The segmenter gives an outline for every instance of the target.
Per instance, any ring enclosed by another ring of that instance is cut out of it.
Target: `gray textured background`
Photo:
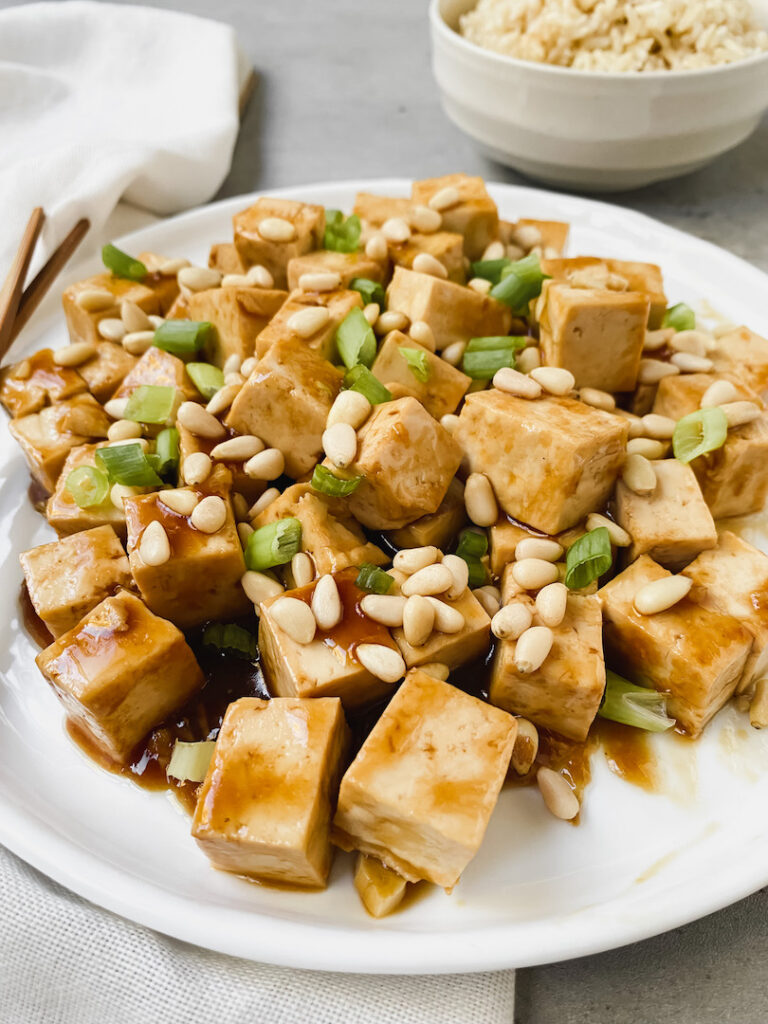
[[[148,5],[182,10],[234,24],[242,47],[261,77],[246,114],[232,169],[219,195],[332,179],[392,176],[422,176],[460,170],[504,181],[522,181],[518,176],[483,159],[442,114],[431,75],[425,0],[355,0],[157,0],[143,0]],[[672,933],[618,951],[518,973],[518,1024],[764,1024],[768,1019],[768,890],[727,910]],[[768,270],[768,120],[741,148],[697,174],[645,190],[613,196],[613,201],[652,215],[729,249]]]

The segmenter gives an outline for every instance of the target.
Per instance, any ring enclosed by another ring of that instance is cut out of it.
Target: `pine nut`
[[[343,616],[343,609],[337,585],[332,575],[326,574],[320,577],[314,589],[311,604],[311,608],[318,626],[322,631],[329,631],[339,624]]]
[[[526,255],[526,251],[519,245],[510,242],[506,247],[506,257],[514,262]]]
[[[539,742],[539,737],[537,729],[527,718],[516,717],[517,727],[517,732],[512,754],[511,763],[513,770],[519,775],[527,775],[532,768],[538,752]]]
[[[554,629],[561,624],[566,612],[568,591],[566,586],[560,582],[554,582],[543,587],[536,596],[535,607],[541,624]]]
[[[414,257],[412,268],[415,272],[446,279],[448,275],[447,270],[441,262],[429,253],[420,253]]]
[[[121,304],[121,319],[125,326],[128,333],[146,331],[152,329],[152,325],[146,313],[134,302],[126,298]]]
[[[29,379],[32,373],[32,365],[29,359],[25,359],[20,362],[11,368],[9,375],[11,379],[22,381]]]
[[[668,446],[661,441],[643,437],[636,437],[630,439],[627,443],[627,454],[639,454],[649,460],[656,460],[661,459],[665,456]]]
[[[297,552],[293,557],[291,561],[291,572],[296,587],[303,587],[309,585],[315,578],[315,568],[311,558],[306,552]]]
[[[432,195],[428,202],[429,208],[439,212],[449,209],[459,204],[461,200],[460,194],[457,188],[453,186],[447,186],[442,188]]]
[[[280,497],[280,492],[278,488],[273,487],[266,489],[253,505],[249,511],[249,517],[252,521],[268,508],[276,499]]]
[[[513,228],[512,235],[515,240],[524,250],[529,251],[533,248],[540,245],[542,241],[542,237],[540,229],[534,225],[518,225]]]
[[[152,346],[154,339],[154,331],[139,331],[141,332],[126,333],[122,340],[122,345],[125,350],[131,354],[138,356],[142,355]]]
[[[692,587],[692,580],[688,577],[680,575],[671,575],[650,582],[639,589],[634,598],[634,606],[637,612],[643,615],[653,615],[671,608],[686,596]]]
[[[754,692],[749,704],[750,725],[756,729],[762,729],[768,727],[768,677],[764,676],[756,680]]]
[[[590,513],[587,518],[586,523],[586,528],[588,532],[602,527],[607,529],[610,537],[611,543],[617,547],[627,547],[631,545],[632,541],[631,535],[617,523],[606,516],[598,513]]]
[[[524,374],[528,374],[533,370],[541,366],[541,356],[540,349],[535,346],[530,346],[519,353],[516,359],[516,365],[520,373]]]
[[[241,578],[241,585],[247,597],[256,606],[258,614],[258,605],[284,592],[284,589],[280,583],[265,574],[255,571],[247,571]]]
[[[363,314],[369,325],[373,327],[379,318],[381,312],[381,308],[378,303],[373,302],[367,304],[363,309]]]
[[[581,388],[579,392],[579,397],[582,402],[592,407],[600,409],[604,411],[613,411],[616,406],[615,398],[607,392],[592,388]]]
[[[568,782],[563,775],[547,767],[540,767],[537,773],[537,783],[547,809],[557,818],[563,820],[571,820],[579,814],[580,806],[578,798]]]
[[[258,360],[254,357],[250,357],[244,360],[240,368],[240,374],[247,379],[252,373],[258,364]]]
[[[196,403],[189,401],[184,401],[179,408],[177,416],[178,422],[191,433],[202,438],[219,439],[226,435],[225,427],[209,412]]]
[[[503,242],[497,240],[490,243],[486,248],[481,256],[481,260],[484,261],[499,260],[505,258],[505,247]]]
[[[751,422],[761,415],[761,409],[757,404],[747,401],[736,401],[721,405],[720,407],[725,414],[727,419],[729,428],[734,428],[742,426]]]
[[[499,516],[498,506],[492,486],[487,477],[481,473],[471,473],[466,482],[464,496],[466,510],[469,517],[474,524],[483,527],[491,526],[496,522]]]
[[[265,446],[261,439],[252,435],[241,435],[216,444],[210,454],[213,460],[223,460],[240,462],[245,461],[264,450]]]
[[[191,292],[198,292],[220,287],[222,279],[221,272],[212,268],[192,266],[182,268],[178,273],[177,279],[180,286]]]
[[[403,629],[406,642],[413,647],[423,646],[428,641],[435,624],[435,610],[426,596],[414,595],[406,599],[403,615]]]
[[[317,625],[315,617],[309,605],[299,599],[285,596],[277,599],[269,608],[269,613],[279,627],[295,642],[301,645],[306,645],[312,642],[315,636]]]
[[[386,334],[393,330],[406,331],[411,321],[404,313],[397,311],[391,310],[381,313],[374,327],[377,334],[382,335]]]
[[[559,575],[558,569],[552,562],[537,558],[528,557],[512,564],[511,575],[518,584],[527,590],[537,590],[557,580]]]
[[[463,341],[457,341],[447,346],[441,353],[442,358],[451,365],[458,366],[462,360],[467,347],[467,343]]]
[[[212,468],[212,460],[205,452],[193,452],[184,458],[182,470],[185,483],[189,485],[194,485],[202,483],[207,479],[211,472]]]
[[[195,507],[190,516],[190,524],[201,532],[208,534],[214,534],[224,526],[227,518],[227,506],[224,500],[217,495],[210,495],[203,498]]]
[[[385,595],[369,594],[362,598],[360,605],[363,612],[367,617],[380,624],[393,628],[402,627],[406,598],[399,595]]]
[[[713,364],[710,359],[689,353],[685,352],[679,352],[671,356],[671,363],[679,368],[680,371],[686,373],[705,373],[710,372],[713,368]]]
[[[322,436],[322,447],[330,461],[338,468],[346,468],[354,462],[357,452],[357,436],[353,427],[347,423],[338,422],[325,430]]]
[[[53,360],[56,365],[64,367],[75,367],[80,365],[94,357],[97,353],[96,346],[89,342],[77,342],[54,351]]]
[[[436,546],[423,546],[409,549],[402,549],[396,553],[393,559],[393,568],[410,575],[441,560],[441,552]]]
[[[145,529],[142,534],[139,545],[139,555],[145,564],[151,566],[161,566],[170,560],[171,552],[169,538],[162,524],[158,521],[152,521]]]
[[[434,352],[436,348],[435,338],[432,330],[428,323],[422,320],[417,320],[412,323],[409,329],[409,334],[411,338],[419,344],[426,348],[431,352]]]
[[[183,489],[166,489],[158,492],[157,497],[160,502],[172,511],[180,515],[189,516],[197,505],[199,501],[198,495],[191,491]]]
[[[394,217],[386,220],[381,227],[381,233],[386,240],[396,243],[403,243],[409,239],[411,235],[411,229],[407,222],[401,217]]]
[[[128,397],[123,398],[115,398],[105,402],[103,407],[108,416],[116,420],[124,419],[125,412],[128,404]]]
[[[509,367],[503,367],[497,371],[493,378],[493,386],[502,391],[521,398],[536,399],[542,395],[542,387],[534,378]]]
[[[715,340],[713,336],[701,330],[693,329],[673,333],[669,341],[669,345],[676,353],[685,353],[701,357],[705,356],[714,348]]]
[[[530,375],[545,391],[557,396],[566,396],[575,388],[575,379],[572,373],[565,368],[546,366],[541,366],[531,370]]]
[[[359,661],[368,672],[385,682],[390,683],[398,682],[405,675],[406,669],[405,663],[399,652],[387,646],[376,644],[359,644],[354,652]]]
[[[221,284],[221,288],[240,287],[249,287],[249,283],[246,274],[225,274],[222,279]]]
[[[232,492],[231,496],[231,500],[233,511],[235,518],[239,523],[247,520],[249,511],[248,504],[244,496],[238,492]]]
[[[409,215],[412,228],[420,233],[429,234],[436,232],[440,229],[442,222],[442,217],[438,211],[423,205],[416,205],[411,210]]]
[[[116,305],[116,300],[114,295],[110,292],[104,289],[87,289],[80,292],[76,297],[75,301],[78,306],[88,312],[98,312]]]
[[[107,340],[120,343],[127,332],[127,330],[121,319],[113,318],[103,318],[98,324],[97,330],[100,336]]]
[[[490,281],[483,278],[477,277],[469,280],[468,287],[477,293],[482,295],[486,295],[490,292],[492,285]]]
[[[489,591],[493,588],[482,587],[472,591],[473,595],[480,604],[488,616],[492,619],[500,608],[500,599]]]
[[[514,555],[516,562],[533,558],[550,562],[556,562],[561,558],[564,549],[557,541],[546,538],[530,537],[519,541],[516,546]]]
[[[638,495],[647,495],[652,494],[656,487],[656,475],[652,464],[643,456],[636,453],[632,453],[627,456],[621,475],[622,480],[627,487]]]
[[[347,424],[356,430],[363,424],[370,414],[372,407],[370,401],[361,393],[351,390],[341,391],[334,401],[327,418],[326,430],[340,423]]]
[[[164,259],[157,265],[157,272],[164,276],[177,276],[178,272],[185,267],[190,266],[189,260],[182,258],[174,258],[172,259]]]
[[[554,638],[552,631],[548,626],[532,626],[521,634],[516,645],[514,659],[517,670],[523,674],[529,674],[539,669],[550,653]]]
[[[447,681],[450,673],[449,666],[443,663],[437,662],[430,662],[419,666],[419,671],[423,672],[441,681]]]
[[[509,603],[496,612],[491,620],[491,630],[494,636],[500,639],[517,639],[532,625],[532,614],[530,609],[527,605],[520,603]]]
[[[242,384],[231,384],[226,384],[215,393],[205,407],[205,412],[213,416],[219,415],[230,407],[242,388]]]
[[[441,633],[450,634],[455,634],[460,632],[465,626],[465,619],[460,610],[432,596],[425,598],[432,605],[435,615],[435,629]]]
[[[339,289],[341,285],[341,278],[339,272],[309,272],[302,274],[299,278],[299,287],[302,291],[309,292],[330,292]]]
[[[110,425],[107,432],[107,440],[114,441],[140,438],[143,432],[141,425],[132,421],[124,420],[118,420]]]
[[[446,594],[447,600],[455,600],[462,596],[468,586],[469,572],[469,566],[465,560],[456,555],[451,554],[443,556],[442,563],[450,571],[453,577],[453,585]]]
[[[237,522],[236,527],[241,546],[245,549],[250,535],[254,532],[254,528],[248,522]]]
[[[292,241],[296,238],[296,229],[293,223],[285,218],[277,217],[268,217],[261,220],[257,227],[258,233],[263,240],[279,243],[286,243]]]
[[[254,456],[245,463],[244,469],[247,475],[253,478],[270,481],[278,478],[283,474],[285,466],[285,460],[282,452],[275,448],[268,448]]]
[[[245,378],[238,372],[227,372],[224,377],[225,385],[236,385],[240,388],[245,382]]]
[[[641,417],[641,422],[643,430],[643,436],[653,439],[660,440],[668,440],[672,438],[676,425],[676,421],[669,417],[657,414],[651,413]]]
[[[445,414],[439,421],[441,425],[449,434],[453,435],[458,427],[460,422],[458,416],[454,414]]]
[[[403,595],[407,597],[414,595],[426,596],[444,593],[453,586],[453,577],[449,569],[438,563],[427,566],[419,570],[402,583],[401,590]]]
[[[707,388],[700,401],[700,408],[709,408],[734,402],[740,400],[740,395],[738,389],[730,381],[724,380],[717,380]]]
[[[240,373],[242,362],[240,358],[236,353],[233,353],[227,357],[222,368],[222,372],[226,375],[232,373]]]
[[[127,498],[134,497],[145,492],[143,488],[119,484],[112,484],[110,491],[110,500],[114,507],[121,511],[124,511],[123,499]]]
[[[265,266],[257,264],[248,269],[245,276],[250,286],[266,289],[272,289],[274,285],[274,280],[273,276]]]
[[[383,260],[387,258],[388,254],[388,249],[386,240],[383,234],[377,233],[369,238],[365,246],[365,253],[368,258],[376,260]]]
[[[643,384],[655,384],[665,377],[680,374],[680,368],[671,363],[653,359],[644,358],[640,360],[638,376],[638,383]]]
[[[647,331],[644,338],[643,351],[650,352],[659,351],[669,344],[676,332],[673,328],[663,328],[652,331]]]

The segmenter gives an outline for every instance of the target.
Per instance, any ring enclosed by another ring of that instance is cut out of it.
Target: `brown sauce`
[[[22,621],[27,632],[40,648],[44,648],[50,645],[54,640],[53,636],[37,613],[32,603],[25,580],[21,585],[19,595],[19,608]]]

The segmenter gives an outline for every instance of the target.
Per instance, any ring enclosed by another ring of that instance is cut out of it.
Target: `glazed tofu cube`
[[[661,326],[667,305],[661,269],[655,264],[594,257],[578,257],[574,258],[550,258],[542,260],[542,271],[556,280],[578,287],[586,287],[647,294],[650,300],[648,328],[654,330]]]
[[[138,360],[121,346],[108,341],[102,341],[97,346],[97,354],[77,368],[89,391],[99,403],[104,403],[112,396],[128,374],[132,371]]]
[[[121,384],[112,397],[116,398],[129,397],[136,388],[143,385],[174,387],[185,400],[199,400],[200,396],[187,372],[183,361],[170,353],[153,346],[142,355],[124,378]]]
[[[11,420],[9,426],[10,432],[22,449],[32,475],[49,493],[53,492],[57,480],[69,453],[72,449],[92,439],[106,437],[109,421],[101,406],[91,395],[86,393],[44,408],[39,412]]]
[[[350,467],[351,474],[363,477],[360,484],[347,500],[350,511],[362,525],[376,529],[393,529],[402,527],[428,513],[436,513],[461,462],[461,449],[453,438],[424,408],[414,397],[404,397],[375,407],[373,413],[358,432],[358,448],[356,458]]]
[[[441,350],[456,341],[467,341],[474,337],[507,335],[512,323],[511,309],[495,300],[456,283],[397,266],[387,292],[388,309],[406,314],[411,321],[422,320],[430,326],[435,337],[437,349]]]
[[[450,890],[479,849],[506,774],[518,726],[512,716],[420,671],[412,670],[381,716],[342,779],[333,831],[333,840],[344,849],[354,849],[374,857],[410,881],[426,879]]]
[[[275,342],[260,360],[251,375],[234,400],[226,421],[227,426],[242,434],[253,434],[261,438],[267,446],[280,449],[285,457],[285,472],[295,479],[310,471],[322,453],[322,437],[329,411],[341,387],[343,374],[299,339],[285,338]]]
[[[388,868],[374,858],[359,854],[357,860],[354,878],[354,885],[367,912],[375,918],[381,918],[393,912],[400,903],[405,895],[407,883],[400,875]]]
[[[745,327],[740,327],[734,331],[719,338],[714,349],[708,356],[713,360],[715,373],[731,374],[737,379],[764,399],[768,401],[768,340]]]
[[[288,294],[284,291],[245,287],[220,287],[190,294],[187,300],[189,319],[210,322],[213,326],[212,337],[205,350],[205,360],[221,367],[229,356],[236,355],[241,361],[253,355],[256,338],[283,304]]]
[[[79,507],[66,487],[66,481],[70,473],[81,466],[96,467],[95,454],[100,444],[78,445],[69,452],[52,494],[47,503],[46,514],[49,523],[60,536],[69,535],[103,526],[111,526],[121,539],[125,539],[126,532],[124,511],[121,503],[119,509],[112,501],[109,494],[101,504],[84,508]]]
[[[577,387],[592,387],[611,392],[632,391],[636,384],[648,317],[650,301],[647,295],[636,292],[625,292],[571,287],[556,281],[545,282],[536,308],[540,329],[540,345],[544,364],[566,368],[574,375]]]
[[[574,526],[588,514],[606,504],[625,459],[628,425],[623,419],[567,398],[545,398],[533,401],[518,398],[495,389],[468,395],[461,412],[456,438],[463,449],[471,472],[483,472],[490,479],[503,512],[539,531],[553,535]]]
[[[568,239],[570,227],[569,223],[556,221],[542,220],[531,218],[522,218],[514,223],[499,221],[499,238],[506,244],[520,245],[519,238],[517,233],[520,228],[524,229],[535,228],[539,233],[538,245],[542,250],[545,256],[553,257],[563,255]],[[530,247],[523,246],[524,250]]]
[[[397,385],[404,388],[420,401],[426,410],[438,420],[445,414],[454,412],[472,382],[470,378],[441,358],[399,331],[391,331],[386,337],[371,368],[374,375],[392,391],[391,385]],[[422,381],[416,374],[401,352],[403,348],[424,353],[427,380]]]
[[[235,618],[249,613],[251,606],[242,589],[240,581],[246,569],[229,499],[225,491],[219,495],[226,501],[227,515],[224,525],[215,533],[204,533],[194,527],[188,517],[177,513],[164,505],[156,493],[124,498],[123,502],[127,528],[127,547],[132,574],[144,600],[151,610],[185,629],[194,627],[210,620]],[[162,565],[149,565],[141,557],[140,542],[145,528],[155,520],[163,526],[170,542],[171,557]],[[201,498],[221,490],[208,479],[205,490],[195,491]]]
[[[340,702],[332,698],[315,700],[241,698],[228,706],[198,801],[192,825],[192,836],[216,868],[252,878],[315,888],[325,887],[331,863],[330,825],[348,740],[347,729]]]
[[[653,411],[676,420],[700,408],[701,398],[714,381],[721,378],[728,380],[738,391],[740,400],[760,402],[756,394],[731,374],[721,374],[715,375],[703,373],[695,374],[682,374],[664,378],[659,383],[654,403]]]
[[[125,591],[103,600],[78,624],[37,655],[36,663],[61,700],[71,721],[86,734],[106,756],[119,763],[128,763],[137,745],[149,731],[186,702],[204,683],[203,675],[182,633],[169,622],[152,614],[139,598]]]
[[[279,596],[260,604],[259,641],[263,670],[272,696],[308,698],[339,697],[348,711],[376,702],[392,693],[392,686],[372,675],[358,660],[355,653],[357,646],[365,643],[378,644],[398,650],[388,628],[364,616],[358,606],[364,594],[356,585],[357,569],[348,569],[334,575],[343,608],[343,617],[338,626],[329,631],[318,631],[310,644],[297,644],[276,622],[269,609]],[[288,591],[286,595],[310,603],[316,583]]]
[[[490,528],[490,567],[493,574],[500,577],[506,565],[514,559],[516,546],[521,540],[532,537],[541,537],[542,533],[531,530],[520,523],[513,522],[504,517]],[[565,551],[587,530],[583,522],[578,525],[549,538],[558,541]]]
[[[339,361],[335,338],[337,327],[353,308],[362,308],[363,302],[359,292],[352,290],[334,291],[322,293],[297,290],[290,293],[284,304],[256,339],[254,353],[258,360],[262,358],[276,341],[287,340],[302,344],[327,361]],[[291,319],[295,314],[310,307],[325,307],[328,311],[328,320],[309,337],[302,337],[294,330]]]
[[[368,228],[379,228],[386,221],[393,218],[401,218],[409,222],[413,203],[406,198],[380,196],[359,191],[356,196],[353,211]]]
[[[291,200],[271,198],[260,198],[252,206],[233,216],[234,244],[246,265],[261,264],[273,275],[275,287],[284,289],[287,284],[287,266],[290,260],[319,247],[322,243],[325,226],[325,212],[322,206],[306,204]],[[275,218],[288,221],[294,226],[293,238],[288,241],[272,241],[262,236],[259,229],[262,222]]]
[[[490,642],[490,618],[475,596],[468,588],[458,600],[442,602],[460,612],[464,618],[464,627],[456,633],[448,634],[435,630],[425,644],[419,647],[413,647],[407,642],[402,628],[397,628],[392,631],[408,668],[416,667],[434,662],[438,662],[447,665],[451,670],[485,656],[488,651]]]
[[[487,246],[497,237],[499,220],[496,205],[489,195],[482,178],[459,173],[413,182],[412,198],[415,203],[428,206],[431,199],[439,192],[447,188],[457,189],[460,202],[441,211],[443,231],[460,233],[464,239],[464,253],[471,260],[479,259]]]
[[[357,278],[363,278],[384,284],[387,276],[387,261],[377,261],[366,256],[364,252],[344,253],[331,250],[318,250],[294,258],[289,262],[287,270],[287,283],[290,290],[299,289],[300,277],[306,273],[339,273],[342,289],[349,289],[351,282]]]
[[[737,620],[753,635],[753,646],[746,663],[738,689],[742,691],[764,674],[768,665],[768,558],[764,553],[730,531],[724,531],[719,535],[717,547],[703,552],[683,570],[683,574],[693,579],[692,598],[704,607]]]
[[[632,536],[632,543],[626,552],[629,563],[644,553],[671,570],[678,570],[704,550],[715,547],[717,540],[716,528],[694,473],[690,466],[673,459],[653,461],[657,482],[656,488],[651,495],[639,495],[628,488],[620,479],[617,483],[615,501],[616,521]]]
[[[71,629],[100,602],[120,588],[131,586],[131,577],[128,559],[112,526],[101,526],[60,540],[45,544],[22,553],[20,559],[30,599],[37,614],[56,638]]]
[[[244,261],[234,243],[216,243],[211,246],[208,261],[208,266],[213,269],[219,269],[223,275],[236,274],[245,274],[250,266]]]
[[[125,299],[136,303],[145,313],[165,315],[178,292],[176,278],[150,274],[142,283],[116,277],[109,273],[102,273],[73,284],[66,288],[62,296],[63,307],[71,340],[96,343],[102,340],[98,332],[98,324],[102,319],[119,317],[121,304]],[[90,290],[107,291],[114,295],[114,305],[95,312],[85,310],[78,304],[78,295]]]
[[[159,314],[165,316],[180,293],[176,270],[169,273],[162,272],[160,268],[163,264],[169,261],[169,257],[146,251],[138,254],[138,259],[146,264],[148,273],[141,283],[153,293],[158,306]]]
[[[454,478],[449,487],[445,497],[436,512],[423,516],[406,526],[388,533],[388,540],[398,548],[409,548],[433,545],[445,551],[467,521],[464,499],[464,486],[458,478]]]
[[[600,602],[597,596],[578,596],[568,595],[565,617],[560,625],[553,629],[554,639],[551,651],[539,669],[529,674],[520,673],[515,664],[516,640],[503,640],[498,642],[493,662],[489,695],[491,703],[508,711],[526,717],[538,726],[550,729],[578,742],[585,739],[602,700],[606,680],[602,641],[602,620]],[[524,595],[514,599],[533,607],[533,602]]]
[[[616,671],[635,682],[667,694],[667,711],[694,738],[732,695],[741,676],[752,645],[752,634],[734,618],[702,606],[689,595],[668,610],[652,615],[642,615],[634,609],[634,597],[645,584],[672,575],[647,555],[642,556],[601,589],[599,595],[603,611],[606,660]]]
[[[405,242],[389,242],[388,247],[389,257],[396,266],[411,269],[415,258],[423,253],[433,257],[444,266],[449,280],[461,284],[465,283],[466,277],[464,259],[464,240],[461,234],[444,231],[440,231],[430,234],[413,233]]]
[[[0,401],[12,418],[22,417],[40,411],[44,406],[70,398],[87,390],[84,380],[77,370],[55,365],[52,349],[43,349],[17,363],[0,371]]]

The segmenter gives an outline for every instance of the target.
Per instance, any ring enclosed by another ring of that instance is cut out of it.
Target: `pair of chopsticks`
[[[81,219],[60,244],[27,287],[24,286],[32,256],[45,220],[45,213],[40,206],[33,211],[10,269],[0,292],[0,362],[4,358],[12,343],[31,317],[56,278],[77,248],[89,229],[91,223],[86,219]]]

